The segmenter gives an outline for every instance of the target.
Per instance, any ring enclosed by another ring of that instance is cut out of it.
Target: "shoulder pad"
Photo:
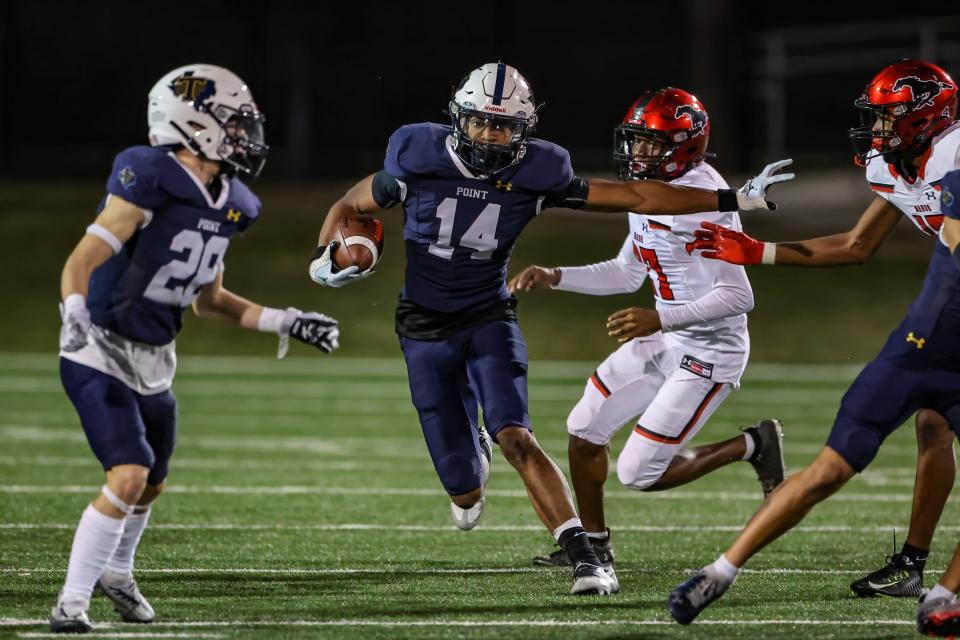
[[[453,167],[447,151],[446,140],[450,133],[450,127],[432,123],[420,123],[401,126],[389,138],[384,165],[384,169],[394,177],[403,180],[420,175],[441,175],[450,173]]]
[[[711,190],[726,189],[730,187],[719,173],[712,166],[705,162],[702,162],[682,175],[670,181],[670,185],[685,186]]]
[[[960,168],[960,131],[960,127],[955,124],[933,140],[931,154],[924,168],[924,179],[928,184],[937,185],[947,173]]]
[[[941,194],[941,213],[947,217],[955,219],[960,219],[960,171],[956,170],[947,173],[942,180],[940,184]]]
[[[165,149],[146,146],[134,146],[122,151],[115,157],[107,185],[107,191],[143,209],[152,209],[161,204],[169,197],[163,188],[164,175],[169,173],[173,166],[171,159],[167,156]]]
[[[526,147],[526,154],[510,177],[510,181],[517,187],[537,193],[550,194],[567,188],[574,177],[569,152],[564,148],[544,140],[534,138],[529,140]]]

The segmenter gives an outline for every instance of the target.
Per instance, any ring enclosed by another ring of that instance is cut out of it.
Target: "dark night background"
[[[693,91],[705,102],[713,121],[712,149],[725,169],[742,172],[783,153],[821,168],[843,167],[851,155],[845,129],[857,123],[851,103],[867,80],[884,64],[904,56],[924,56],[954,71],[960,68],[960,12],[946,3],[895,20],[877,16],[905,14],[880,10],[884,3],[803,3],[790,5],[707,1],[554,3],[502,0],[480,3],[344,3],[306,6],[292,2],[60,2],[41,0],[4,2],[0,12],[0,178],[102,178],[114,152],[145,140],[146,92],[163,73],[179,65],[201,61],[227,66],[247,81],[268,118],[268,141],[274,147],[264,178],[272,181],[354,177],[377,168],[388,133],[405,122],[441,120],[452,85],[474,65],[501,59],[517,67],[531,82],[538,100],[545,103],[538,135],[570,148],[579,171],[608,171],[611,130],[634,98],[646,88],[672,84]]]

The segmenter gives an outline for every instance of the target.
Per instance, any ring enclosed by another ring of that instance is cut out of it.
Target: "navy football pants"
[[[863,369],[844,396],[835,422],[826,444],[835,451],[858,472],[863,471],[874,458],[883,440],[921,408],[935,410],[946,418],[955,432],[960,433],[960,361],[935,352],[941,342],[954,341],[948,330],[935,331],[920,350],[915,342],[908,341],[914,325],[909,315],[892,334],[878,356]]]
[[[478,422],[478,402],[483,411],[484,424],[494,440],[501,429],[507,426],[531,427],[528,409],[527,382],[527,348],[519,327],[513,321],[497,320],[466,329],[442,340],[417,340],[401,337],[400,341],[407,365],[412,401],[418,412],[425,439],[436,471],[447,493],[451,495],[465,494],[481,486],[482,479],[476,426]]]
[[[139,395],[116,378],[91,368],[60,358],[60,370],[62,383],[79,416],[89,444],[105,471],[122,464],[133,464],[150,468],[147,482],[155,487],[167,477],[168,465],[175,444],[177,409],[175,397],[170,390],[154,395]]]

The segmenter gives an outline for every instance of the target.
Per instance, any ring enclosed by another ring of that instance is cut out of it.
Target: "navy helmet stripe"
[[[506,67],[505,63],[499,62],[497,68],[497,74],[495,84],[493,100],[493,105],[500,105],[502,100],[506,71]]]

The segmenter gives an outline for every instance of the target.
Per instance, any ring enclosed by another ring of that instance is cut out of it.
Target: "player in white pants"
[[[637,291],[649,277],[656,297],[656,311],[634,307],[615,312],[608,320],[609,334],[624,344],[599,365],[568,418],[570,468],[581,519],[602,561],[611,566],[614,558],[603,510],[603,488],[608,475],[608,442],[626,422],[636,425],[617,462],[617,475],[621,483],[636,490],[661,490],[684,484],[729,463],[747,459],[756,469],[766,495],[783,481],[782,432],[778,421],[766,420],[737,437],[718,443],[692,448],[686,446],[738,383],[750,354],[746,315],[753,307],[753,293],[743,268],[691,256],[686,249],[700,223],[707,220],[740,229],[738,213],[717,212],[673,217],[629,213],[630,232],[616,258],[593,265],[560,268],[528,267],[508,283],[512,292],[548,287],[598,296]],[[644,94],[632,106],[616,131],[614,158],[620,162],[620,180],[656,178],[678,185],[713,189],[728,187],[723,179],[705,160],[710,125],[706,110],[696,97],[679,89],[667,88]],[[535,565],[563,565],[569,561],[561,550],[534,558]]]

